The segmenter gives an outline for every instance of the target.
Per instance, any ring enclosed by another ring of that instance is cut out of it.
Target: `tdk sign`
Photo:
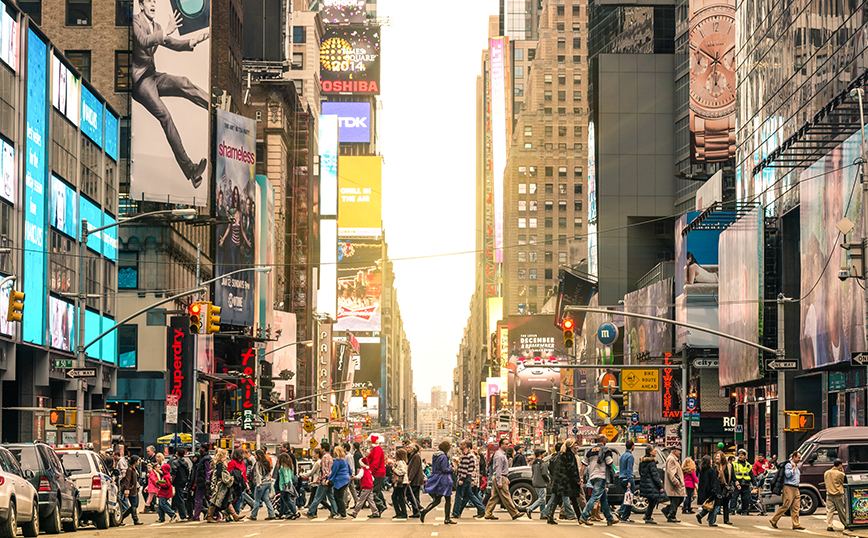
[[[366,102],[322,102],[322,115],[337,115],[339,123],[339,143],[371,143],[371,104]]]

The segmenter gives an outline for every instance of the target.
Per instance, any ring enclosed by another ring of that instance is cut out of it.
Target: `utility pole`
[[[78,338],[76,348],[77,361],[75,365],[79,368],[85,368],[85,324],[84,301],[85,297],[84,280],[84,260],[86,252],[86,244],[88,237],[88,228],[87,219],[83,218],[81,222],[81,230],[78,243],[79,253],[79,287],[76,299],[76,312],[78,316]],[[76,442],[80,444],[84,442],[84,395],[86,387],[86,381],[81,377],[78,381],[78,388],[76,396]]]
[[[785,429],[786,427],[785,421],[788,417],[785,413],[787,396],[785,371],[779,370],[777,374],[778,393],[777,448],[779,461],[785,461],[788,457],[786,449]],[[784,305],[787,300],[781,292],[777,299],[777,320],[778,326],[777,333],[778,349],[776,355],[778,359],[785,360],[785,339],[784,316]]]
[[[863,102],[864,90],[861,86],[850,91],[850,97],[858,97],[860,116],[861,148],[860,158],[861,162],[860,170],[862,190],[862,235],[861,239],[863,271],[862,277],[868,279],[868,275],[864,273],[865,256],[868,251],[868,221],[868,210],[866,210],[868,202],[868,167],[866,145],[865,124]],[[868,286],[864,286],[864,304],[865,309],[863,323],[863,330],[865,337],[865,349],[868,350]]]
[[[198,335],[193,335],[193,365],[194,369],[192,397],[192,404],[191,431],[192,435],[191,446],[191,454],[196,454],[197,435],[196,431],[197,427],[197,409],[199,396],[198,359],[198,347],[199,339]],[[201,248],[201,243],[197,243],[196,268],[196,288],[200,286]],[[202,321],[207,325],[210,322],[206,319]],[[204,316],[210,316],[207,311]],[[201,298],[201,293],[197,298]]]
[[[685,458],[690,455],[690,450],[688,446],[689,440],[689,436],[690,420],[686,419],[687,409],[686,401],[689,396],[688,387],[688,347],[685,342],[682,346],[681,361],[682,359],[682,407],[681,411],[682,431],[682,453]]]

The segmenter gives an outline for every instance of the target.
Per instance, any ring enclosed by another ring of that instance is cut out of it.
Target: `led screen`
[[[380,93],[380,27],[331,27],[324,35],[320,53],[322,91],[326,94],[362,94],[375,95]]]
[[[81,85],[81,131],[100,147],[103,147],[103,104],[90,92],[86,86]]]
[[[4,286],[0,291],[0,333],[9,336],[15,336],[15,324],[17,323],[7,320],[8,309],[9,305],[9,298],[10,292],[13,288],[12,283]],[[4,277],[10,275],[0,275],[0,280]]]
[[[366,0],[322,0],[322,11],[323,22],[327,24],[362,24],[366,22]]]
[[[380,303],[382,288],[382,243],[378,240],[369,241],[359,240],[339,240],[337,263],[338,301],[337,324],[334,330],[369,331],[380,331],[381,317]]]
[[[119,122],[118,118],[108,111],[105,112],[105,148],[106,154],[116,161],[118,160],[118,154]]]
[[[49,297],[50,321],[49,331],[50,337],[50,346],[59,350],[70,351],[74,350],[75,344],[74,338],[75,330],[75,307],[71,304],[54,297]]]
[[[4,3],[0,1],[0,59],[14,71],[18,70],[19,47],[18,44],[18,22],[7,10]]]
[[[338,235],[342,237],[380,237],[382,233],[382,158],[378,156],[340,156],[338,162],[339,175],[338,182],[339,193],[338,204]]]
[[[51,180],[51,189],[50,220],[51,226],[74,239],[78,238],[77,232],[78,214],[77,215],[78,206],[77,193],[56,176],[52,175]]]
[[[0,196],[11,203],[15,203],[17,180],[17,176],[15,172],[16,165],[15,158],[15,149],[13,145],[0,139]]]
[[[55,54],[52,58],[52,104],[58,111],[69,119],[75,125],[79,125],[79,108],[80,104],[79,87],[79,80]]]
[[[367,102],[322,102],[323,115],[337,115],[339,128],[339,143],[371,143],[371,104]]]

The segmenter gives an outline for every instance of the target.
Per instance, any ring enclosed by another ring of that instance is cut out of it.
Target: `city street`
[[[120,538],[145,534],[149,536],[157,533],[163,538],[177,537],[242,538],[267,538],[275,533],[298,533],[311,536],[327,533],[347,533],[354,538],[372,537],[385,538],[398,538],[411,536],[473,538],[483,533],[488,536],[524,536],[542,533],[552,537],[576,536],[577,530],[583,534],[600,538],[626,538],[638,535],[648,538],[683,536],[685,532],[694,533],[700,531],[706,536],[726,538],[764,536],[778,536],[782,538],[799,535],[841,536],[842,526],[835,520],[836,533],[826,532],[823,509],[814,515],[800,518],[805,531],[793,531],[787,518],[781,519],[778,531],[770,527],[767,517],[753,516],[733,516],[733,526],[720,525],[715,528],[697,524],[694,515],[683,515],[681,524],[667,524],[659,513],[655,517],[657,525],[645,525],[640,521],[628,524],[623,523],[610,527],[599,523],[579,529],[577,522],[560,520],[558,526],[547,526],[535,512],[533,521],[524,517],[512,522],[505,511],[494,512],[500,519],[496,521],[474,520],[470,511],[466,511],[457,525],[443,525],[443,508],[439,506],[424,524],[412,519],[405,522],[393,522],[389,518],[369,519],[363,516],[369,511],[363,511],[359,518],[337,521],[327,519],[325,511],[315,520],[301,519],[294,521],[262,521],[265,514],[261,512],[259,521],[209,524],[202,522],[163,524],[156,523],[156,516],[151,514],[139,516],[145,526],[133,527],[127,519],[127,526],[98,532],[88,525],[79,531],[86,535],[91,533]],[[389,508],[386,515],[394,515]]]

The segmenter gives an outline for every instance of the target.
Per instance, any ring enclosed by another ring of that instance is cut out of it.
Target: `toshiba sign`
[[[323,115],[338,115],[339,133],[339,143],[371,143],[371,104],[367,102],[322,102]]]

